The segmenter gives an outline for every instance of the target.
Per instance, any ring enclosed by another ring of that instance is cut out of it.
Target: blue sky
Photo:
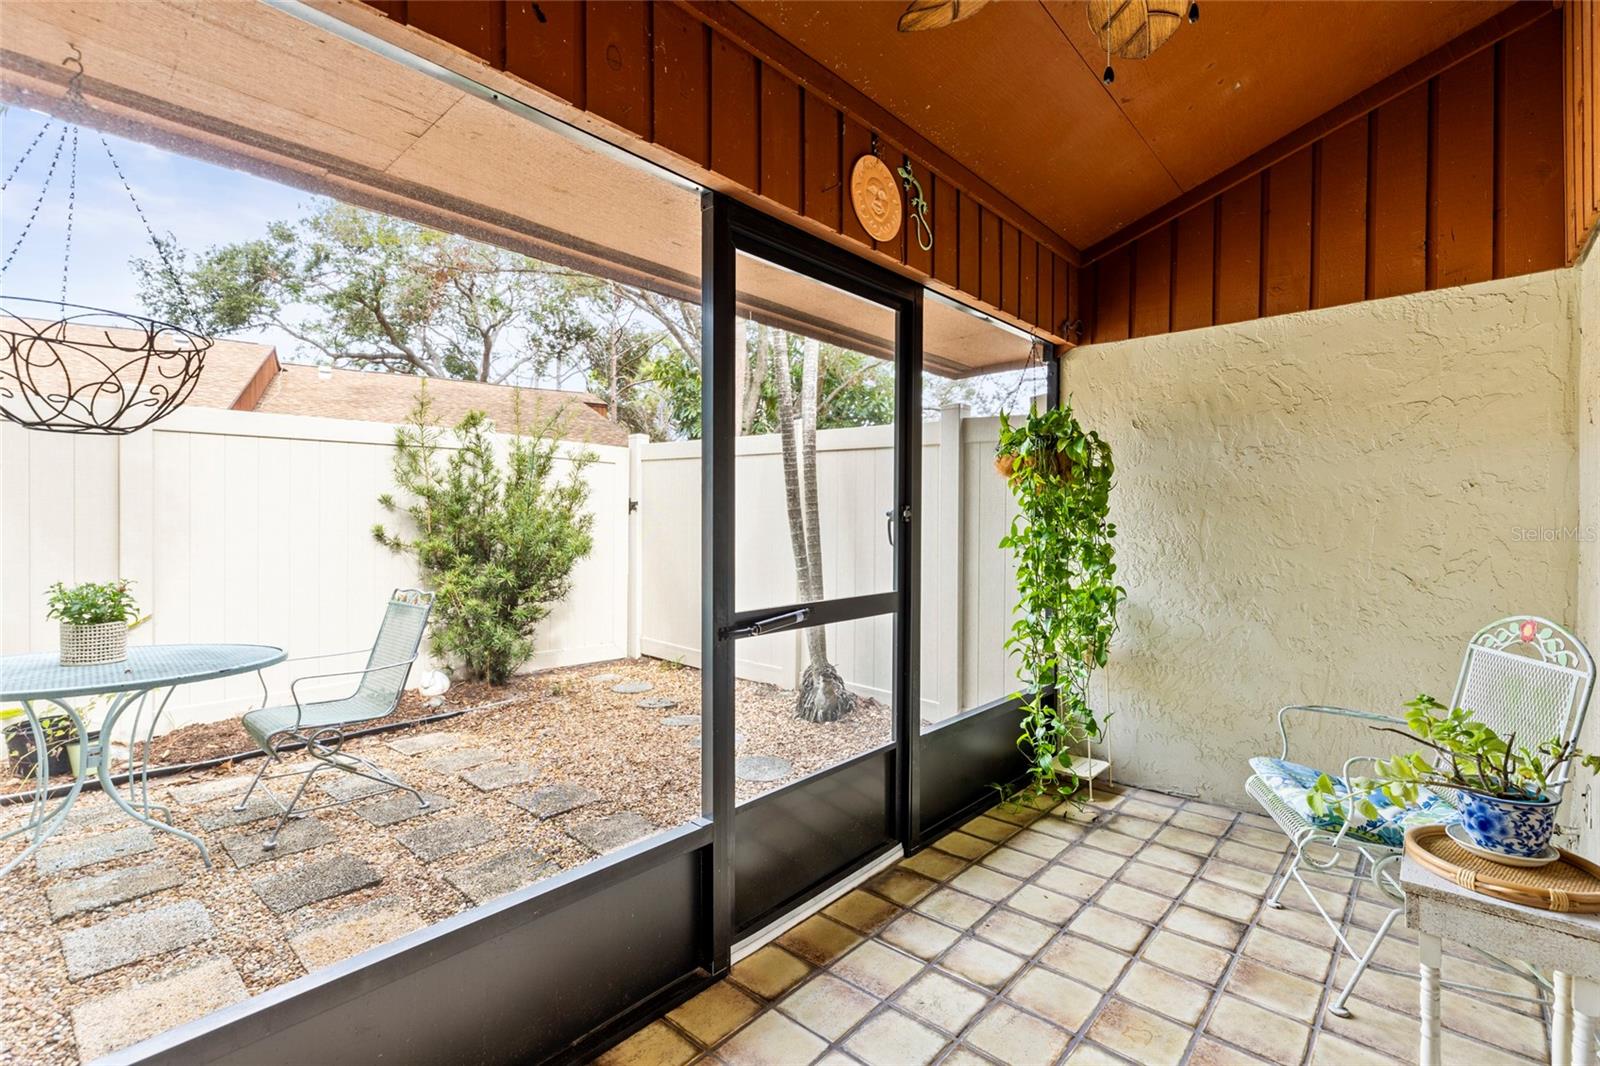
[[[296,217],[316,199],[312,194],[237,171],[106,134],[109,143],[156,233],[173,233],[184,247],[202,248],[258,237],[270,220]],[[80,131],[72,248],[67,301],[111,310],[143,312],[129,260],[155,254],[143,228],[102,147],[99,133],[86,127]],[[45,200],[12,265],[0,281],[0,291],[9,296],[57,298],[60,292],[68,184],[69,134]],[[12,184],[0,196],[0,254],[9,253],[35,204],[61,129],[59,121],[43,137]],[[0,176],[8,175],[49,116],[12,105],[0,115]],[[293,341],[269,331],[256,339],[278,345],[280,355],[293,359]]]

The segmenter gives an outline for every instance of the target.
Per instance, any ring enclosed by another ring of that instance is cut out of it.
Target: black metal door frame
[[[709,954],[715,973],[728,967],[735,936],[734,824],[736,809],[734,765],[735,629],[764,617],[800,608],[799,604],[742,612],[735,610],[734,563],[736,396],[736,260],[741,251],[890,309],[896,315],[895,512],[898,517],[892,592],[829,600],[811,606],[807,626],[891,613],[894,617],[893,713],[896,733],[892,795],[886,798],[897,840],[909,848],[918,822],[914,787],[920,699],[918,683],[920,535],[919,493],[921,448],[922,290],[916,283],[716,192],[703,195],[702,296],[702,649],[702,732],[712,740],[702,747],[703,811],[711,821]]]

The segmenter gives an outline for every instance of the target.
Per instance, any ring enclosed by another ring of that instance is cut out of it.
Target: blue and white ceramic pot
[[[1558,802],[1542,796],[1523,799],[1498,798],[1458,792],[1462,825],[1475,844],[1487,850],[1519,857],[1530,857],[1542,854],[1549,845],[1555,826],[1555,818]]]

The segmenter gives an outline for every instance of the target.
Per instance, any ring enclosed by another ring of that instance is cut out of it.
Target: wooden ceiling
[[[742,8],[952,155],[1080,249],[1092,246],[1510,6],[1506,0],[1277,0],[1204,0],[1200,22],[1184,26],[1147,61],[1117,60],[1114,85],[1101,84],[1106,55],[1096,47],[1083,0],[998,0],[960,24],[906,35],[894,29],[905,0],[738,0]]]

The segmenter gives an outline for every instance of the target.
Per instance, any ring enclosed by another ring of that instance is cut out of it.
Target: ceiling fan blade
[[[986,5],[990,0],[912,0],[897,22],[898,32],[913,32],[941,28],[969,17]]]

